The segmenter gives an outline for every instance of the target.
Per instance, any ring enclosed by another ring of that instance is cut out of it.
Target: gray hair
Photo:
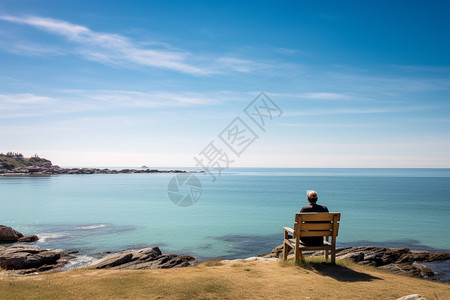
[[[318,200],[318,196],[316,191],[312,190],[308,190],[307,193],[307,199],[312,201],[314,202]]]

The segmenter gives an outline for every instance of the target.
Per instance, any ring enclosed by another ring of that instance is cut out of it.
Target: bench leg
[[[304,257],[298,246],[298,244],[295,248],[294,253],[295,251],[295,261],[298,261],[300,259],[302,261],[304,261]]]
[[[326,263],[327,262],[329,258],[329,254],[328,250],[324,250],[324,255]]]
[[[332,248],[331,253],[331,263],[334,264],[335,264],[335,251],[336,253],[335,248]]]
[[[290,251],[290,247],[287,246],[285,242],[283,244],[283,260],[286,260],[289,252]]]
[[[304,262],[305,261],[304,257],[302,253],[302,251],[299,251],[300,260]]]

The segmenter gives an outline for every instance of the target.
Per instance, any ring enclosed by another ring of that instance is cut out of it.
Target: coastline
[[[105,168],[61,168],[58,166],[51,166],[49,167],[30,167],[16,168],[9,170],[4,168],[0,168],[0,176],[6,176],[10,177],[19,176],[39,176],[62,175],[78,175],[101,174],[132,174],[155,173],[201,173],[204,171],[194,171],[178,170],[176,169],[172,170],[146,169],[137,169],[129,168],[117,170]]]
[[[70,266],[71,261],[84,257],[75,251],[66,252],[58,250],[27,249],[18,255],[19,259],[12,259],[17,264],[24,260],[28,254],[34,269],[21,274],[16,270],[5,270],[4,257],[0,248],[0,283],[0,290],[7,299],[65,299],[69,298],[78,299],[196,299],[252,299],[256,298],[297,299],[304,297],[308,299],[367,299],[372,298],[387,299],[397,299],[414,293],[427,298],[447,299],[450,295],[450,281],[441,281],[431,269],[410,259],[419,260],[429,259],[438,262],[443,258],[448,265],[450,253],[411,251],[407,248],[351,247],[338,248],[336,265],[325,263],[322,254],[318,252],[314,255],[305,255],[307,263],[295,264],[291,254],[286,262],[279,260],[280,246],[273,249],[271,253],[254,257],[230,260],[216,259],[200,262],[191,256],[172,254],[162,254],[158,247],[105,253],[94,261],[85,260],[85,264]],[[400,266],[408,267],[410,274],[398,272]],[[391,262],[381,267],[371,263],[378,261]],[[37,269],[35,263],[40,259],[43,264]],[[37,257],[38,250],[42,254],[42,258]],[[15,248],[15,244],[11,243],[9,248]],[[35,246],[35,241],[29,245]],[[53,262],[56,268],[51,268]]]
[[[252,261],[283,262],[280,260],[282,249],[282,245],[275,248],[269,253],[245,258],[225,259],[217,258],[199,262],[194,256],[175,254],[163,254],[158,247],[103,252],[94,257],[81,254],[77,250],[45,249],[39,248],[34,244],[26,247],[22,242],[17,245],[11,243],[0,245],[0,268],[12,274],[20,275],[44,273],[51,271],[65,272],[78,269],[112,269],[127,270],[150,269],[163,269],[193,266],[211,261],[231,262]],[[376,267],[395,274],[448,283],[450,282],[450,274],[449,270],[450,260],[450,253],[412,250],[408,248],[393,248],[370,246],[357,246],[353,247],[340,247],[336,249],[336,261],[348,260],[356,264]],[[322,256],[322,252],[304,252],[307,261]],[[288,260],[293,260],[293,254],[289,254]]]
[[[126,168],[117,170],[106,168],[62,168],[57,165],[53,165],[50,160],[37,156],[26,158],[20,153],[13,153],[11,152],[6,154],[0,153],[0,176],[45,176],[52,175],[75,174],[130,174],[153,173],[201,173],[205,171],[188,171],[175,169],[173,170],[167,170],[151,169],[146,166],[141,167],[140,169],[134,168]]]

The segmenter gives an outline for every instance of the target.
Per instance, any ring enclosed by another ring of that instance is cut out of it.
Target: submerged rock
[[[191,262],[195,261],[195,258],[191,256],[187,256],[172,254],[162,254],[158,247],[151,248],[146,248],[138,250],[132,250],[111,254],[89,266],[90,268],[101,269],[105,268],[122,269],[159,269],[164,268],[185,267],[191,265]]]
[[[18,239],[18,242],[34,242],[39,240],[39,237],[36,235],[32,235],[28,236],[25,236]]]

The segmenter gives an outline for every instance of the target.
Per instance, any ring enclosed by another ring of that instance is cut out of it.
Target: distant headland
[[[162,170],[145,168],[113,170],[105,168],[102,169],[98,168],[62,168],[56,165],[53,165],[51,161],[47,159],[39,157],[37,154],[29,158],[24,157],[21,153],[8,152],[7,154],[0,153],[0,176],[40,176],[66,174],[123,174],[146,173],[187,173],[190,171],[180,170]]]

